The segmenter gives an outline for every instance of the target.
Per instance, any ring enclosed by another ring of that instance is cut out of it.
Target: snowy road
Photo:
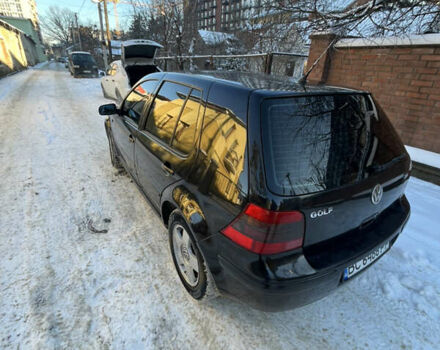
[[[55,348],[142,349],[342,349],[364,348],[403,349],[439,349],[440,339],[440,188],[416,179],[410,181],[407,192],[412,206],[412,217],[405,231],[388,254],[360,277],[321,301],[293,311],[272,314],[257,311],[223,297],[201,306],[189,298],[181,286],[171,261],[165,229],[129,178],[115,173],[111,166],[102,118],[97,115],[97,107],[106,101],[102,96],[98,79],[73,79],[61,64],[50,63],[0,80],[0,349],[51,349]],[[90,218],[97,229],[108,229],[108,233],[95,234],[86,227]]]

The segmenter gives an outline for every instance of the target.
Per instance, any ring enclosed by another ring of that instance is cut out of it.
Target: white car
[[[148,74],[161,71],[154,63],[154,59],[157,49],[162,48],[160,44],[150,40],[137,39],[125,41],[121,44],[121,59],[112,62],[107,69],[106,74],[101,80],[101,85],[104,97],[117,100],[119,103],[123,99],[137,81]]]

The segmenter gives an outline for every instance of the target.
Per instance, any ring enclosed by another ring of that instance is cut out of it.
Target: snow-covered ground
[[[103,120],[97,113],[97,107],[106,101],[102,96],[98,79],[72,79],[61,64],[53,62],[0,80],[0,349],[100,348],[111,349],[349,349],[357,348],[388,349],[439,349],[440,338],[440,187],[412,178],[406,191],[412,206],[412,216],[407,227],[390,252],[364,274],[325,299],[299,309],[280,313],[264,313],[225,298],[220,298],[205,304],[199,304],[192,300],[181,286],[170,259],[166,231],[129,177],[115,173],[110,164]],[[97,229],[108,229],[108,233],[95,234],[88,229],[89,219]]]

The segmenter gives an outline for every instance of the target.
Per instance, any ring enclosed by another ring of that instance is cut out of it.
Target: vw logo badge
[[[381,185],[379,184],[377,184],[373,189],[371,197],[371,200],[374,205],[376,205],[381,201],[383,193],[383,189]]]

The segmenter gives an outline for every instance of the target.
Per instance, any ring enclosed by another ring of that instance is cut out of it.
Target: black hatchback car
[[[171,252],[179,276],[187,291],[197,300],[220,293],[243,301],[256,308],[271,311],[283,310],[306,304],[325,296],[363,271],[391,248],[408,220],[410,207],[404,193],[410,171],[411,161],[403,145],[383,111],[369,93],[333,87],[297,85],[286,79],[251,73],[223,72],[208,74],[155,73],[148,75],[137,83],[119,107],[113,104],[100,106],[100,114],[109,115],[105,123],[113,166],[127,170],[168,228]]]

